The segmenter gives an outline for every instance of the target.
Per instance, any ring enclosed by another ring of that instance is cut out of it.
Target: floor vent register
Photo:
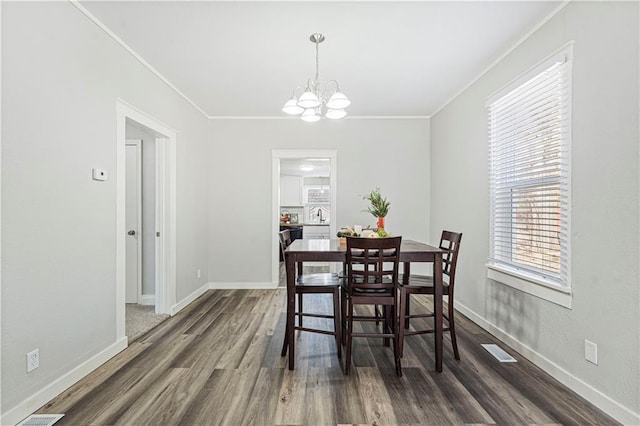
[[[63,414],[33,414],[22,421],[16,426],[52,426],[65,415]]]
[[[482,344],[481,346],[486,350],[500,362],[502,363],[507,362],[517,362],[517,360],[511,356],[500,347],[496,344]]]

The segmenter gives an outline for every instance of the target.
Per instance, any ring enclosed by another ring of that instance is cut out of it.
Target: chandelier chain
[[[316,84],[319,83],[319,42],[317,41],[315,42],[316,46],[316,74],[315,76]]]

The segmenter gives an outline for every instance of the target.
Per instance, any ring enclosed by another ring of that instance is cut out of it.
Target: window
[[[571,49],[567,48],[545,61],[488,100],[490,158],[490,237],[491,241],[489,267],[526,281],[568,291],[569,253],[569,154]]]
[[[306,187],[306,199],[307,204],[314,205],[330,205],[330,190],[322,187]]]
[[[328,178],[306,178],[306,181],[311,182],[320,182],[320,184],[305,184],[304,189],[304,204],[306,211],[308,220],[306,221],[313,223],[317,222],[322,223],[329,223],[331,208],[330,209],[331,193]]]

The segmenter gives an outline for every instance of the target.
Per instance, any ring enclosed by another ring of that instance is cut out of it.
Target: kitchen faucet
[[[317,214],[317,215],[319,218],[319,222],[322,223],[326,220],[324,218],[323,220],[322,210],[323,209],[319,208]]]

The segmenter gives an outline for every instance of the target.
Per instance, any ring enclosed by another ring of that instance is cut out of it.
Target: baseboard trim
[[[625,425],[632,425],[640,424],[640,413],[636,413],[612,399],[600,391],[564,369],[518,340],[467,307],[459,302],[455,302],[455,308],[472,321],[511,347],[523,356],[560,382],[615,419]]]
[[[80,380],[127,347],[127,338],[124,337],[108,347],[55,380],[2,415],[0,420],[0,424],[5,425],[15,425],[30,415],[52,399]]]
[[[209,288],[214,290],[225,289],[274,289],[278,287],[278,283],[268,282],[209,282]]]
[[[142,295],[140,300],[140,304],[143,305],[155,305],[155,295]]]
[[[171,307],[170,315],[172,316],[176,314],[186,307],[195,300],[203,294],[210,289],[209,284],[207,283],[177,303]]]

